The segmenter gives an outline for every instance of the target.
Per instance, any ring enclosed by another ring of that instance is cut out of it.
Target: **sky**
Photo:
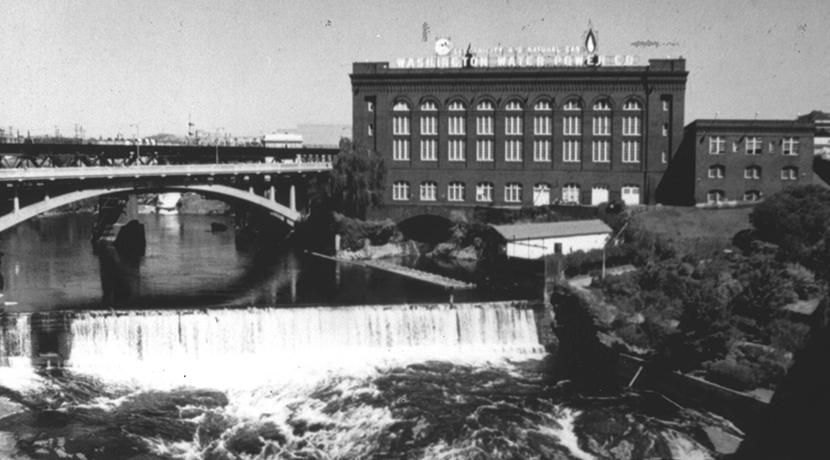
[[[649,57],[684,57],[687,61],[686,122],[706,118],[791,118],[815,109],[830,111],[830,0],[765,1],[760,0],[714,1],[671,0],[626,2],[529,0],[342,0],[272,1],[120,0],[73,1],[3,0],[0,27],[0,127],[32,133],[74,135],[75,124],[83,126],[88,136],[146,136],[158,133],[186,134],[188,118],[202,131],[239,136],[258,135],[303,124],[351,124],[350,73],[353,62],[431,56],[435,39],[445,36],[458,46],[579,46],[590,21],[597,32],[600,54],[633,54],[646,61]],[[644,41],[657,42],[658,46],[635,46]]]

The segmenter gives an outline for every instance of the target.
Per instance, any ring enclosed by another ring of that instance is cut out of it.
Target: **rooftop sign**
[[[466,49],[454,48],[449,38],[440,38],[435,42],[434,55],[425,57],[396,58],[391,67],[409,69],[440,68],[503,68],[526,67],[584,67],[607,66],[630,66],[639,64],[639,57],[632,55],[597,55],[597,34],[590,25],[584,36],[584,45],[564,46],[543,46],[474,48],[469,45]]]

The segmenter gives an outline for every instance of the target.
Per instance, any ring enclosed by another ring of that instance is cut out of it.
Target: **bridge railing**
[[[276,174],[298,172],[320,172],[330,170],[332,166],[331,162],[290,162],[268,163],[230,163],[208,164],[169,165],[96,166],[39,168],[32,169],[22,168],[0,169],[0,181],[45,180],[92,178],[113,178],[159,176],[225,175],[250,174]]]

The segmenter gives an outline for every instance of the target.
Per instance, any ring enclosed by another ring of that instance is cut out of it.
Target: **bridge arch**
[[[140,187],[128,187],[102,188],[81,190],[58,195],[42,201],[25,206],[14,212],[0,216],[0,233],[16,225],[41,214],[75,202],[107,195],[169,192],[194,192],[210,197],[230,199],[250,204],[265,210],[275,217],[279,218],[287,224],[293,226],[300,216],[299,212],[277,202],[241,189],[219,184],[207,185],[171,185]]]

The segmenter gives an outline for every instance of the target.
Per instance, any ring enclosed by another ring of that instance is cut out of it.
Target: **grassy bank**
[[[685,254],[717,251],[731,246],[731,238],[739,231],[750,227],[749,216],[753,207],[711,209],[671,206],[649,206],[631,209],[632,219],[632,225],[636,225],[671,241],[674,248],[680,253]]]

